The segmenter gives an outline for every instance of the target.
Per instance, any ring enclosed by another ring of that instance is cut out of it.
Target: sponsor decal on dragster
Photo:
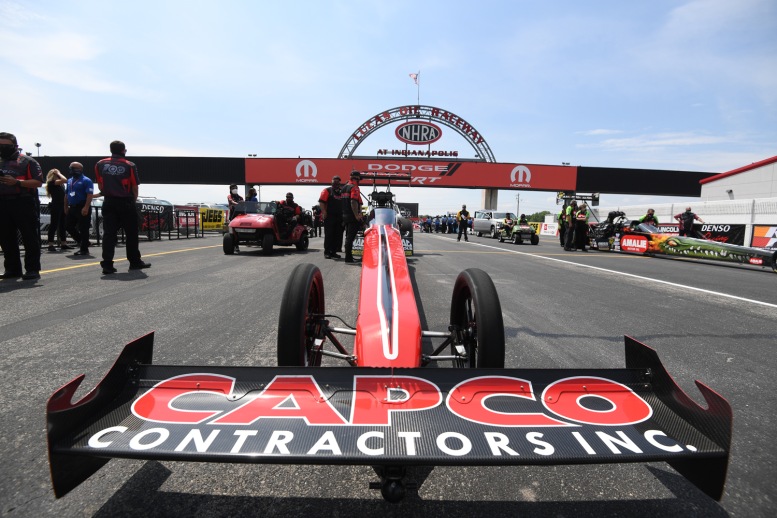
[[[364,239],[362,235],[358,235],[354,240],[352,251],[353,256],[362,256],[364,249]],[[413,238],[403,237],[402,239],[402,243],[405,254],[405,256],[413,256]]]
[[[777,226],[755,225],[753,227],[752,246],[754,247],[772,250],[777,250]]]
[[[655,411],[648,402],[626,385],[600,376],[576,376],[550,380],[538,399],[531,380],[507,376],[487,375],[462,380],[446,394],[432,381],[419,376],[387,375],[355,375],[349,390],[333,388],[311,375],[275,375],[269,382],[245,393],[235,391],[240,379],[206,372],[181,375],[162,380],[140,395],[131,405],[132,415],[77,440],[96,450],[124,449],[163,454],[181,453],[244,456],[285,456],[308,457],[345,455],[351,457],[391,456],[482,457],[519,456],[545,458],[552,456],[643,456],[692,453],[704,449],[675,438],[651,421]]]

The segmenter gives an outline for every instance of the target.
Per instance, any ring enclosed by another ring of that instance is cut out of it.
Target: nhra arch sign
[[[245,160],[246,182],[267,185],[309,184],[327,186],[335,174],[345,178],[351,170],[381,173],[403,173],[410,174],[410,187],[468,188],[542,190],[547,191],[576,190],[577,168],[568,166],[460,161],[411,160],[378,158],[334,159],[249,158]]]

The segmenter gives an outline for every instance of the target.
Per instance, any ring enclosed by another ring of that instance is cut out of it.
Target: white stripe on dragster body
[[[381,339],[384,357],[388,360],[394,360],[398,357],[399,349],[399,306],[393,262],[388,241],[388,231],[387,226],[381,224],[378,228],[378,237],[379,241],[378,250],[378,274],[377,279],[378,283],[376,297],[379,318],[381,326]],[[390,329],[386,317],[386,309],[383,304],[383,289],[389,289],[392,301],[391,314],[392,318]],[[384,286],[383,282],[384,264],[388,266],[389,285]]]

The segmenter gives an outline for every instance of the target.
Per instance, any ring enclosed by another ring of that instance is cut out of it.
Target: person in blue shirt
[[[258,202],[259,201],[257,197],[257,192],[254,188],[250,188],[248,193],[248,197],[246,201]]]
[[[72,162],[69,167],[70,177],[67,182],[65,201],[65,212],[67,216],[67,231],[79,245],[79,249],[74,255],[84,256],[89,254],[89,231],[91,224],[91,204],[94,194],[93,180],[83,175],[83,165],[78,162]]]

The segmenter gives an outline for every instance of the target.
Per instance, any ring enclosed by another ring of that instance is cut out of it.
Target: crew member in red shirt
[[[361,196],[359,188],[359,184],[361,176],[358,171],[353,171],[350,176],[350,182],[343,187],[343,221],[346,229],[345,246],[345,263],[355,263],[352,253],[353,243],[357,233],[362,224],[363,216],[361,210]]]
[[[102,208],[104,239],[101,265],[103,274],[113,274],[117,271],[113,264],[118,228],[124,228],[126,242],[126,255],[130,264],[129,270],[137,270],[147,268],[152,265],[142,261],[138,243],[138,218],[135,204],[138,196],[139,177],[136,165],[125,158],[127,148],[123,142],[117,140],[110,143],[111,157],[100,160],[95,166],[95,174],[100,191],[104,197]]]
[[[282,219],[279,222],[279,233],[282,238],[287,238],[299,220],[299,216],[301,215],[301,208],[298,204],[294,202],[294,193],[288,192],[284,201],[280,201],[279,205],[283,215]]]

